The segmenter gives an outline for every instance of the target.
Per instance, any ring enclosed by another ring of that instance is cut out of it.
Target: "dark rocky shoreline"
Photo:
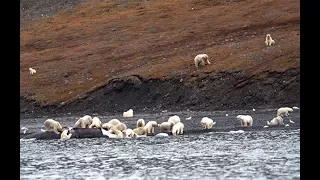
[[[132,76],[122,79],[115,79],[108,84],[85,94],[81,97],[76,97],[72,102],[64,102],[58,105],[42,105],[36,102],[20,97],[20,114],[21,118],[41,117],[47,115],[86,114],[92,114],[96,113],[104,115],[109,115],[117,113],[121,113],[131,108],[136,112],[141,113],[155,113],[163,111],[218,111],[259,108],[277,108],[283,106],[296,106],[300,107],[300,71],[296,69],[292,69],[284,72],[268,72],[260,74],[256,76],[246,77],[244,73],[240,72],[228,73],[222,73],[212,77],[210,74],[204,74],[192,80],[193,77],[181,77],[174,79],[167,79],[163,80],[157,79],[151,79],[145,80],[137,76]]]

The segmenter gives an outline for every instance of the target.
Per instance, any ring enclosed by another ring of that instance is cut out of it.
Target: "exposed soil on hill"
[[[20,0],[20,90],[21,114],[30,116],[42,114],[78,112],[95,113],[121,112],[131,108],[137,111],[188,110],[212,110],[262,108],[285,106],[299,106],[300,100],[300,1],[294,0],[277,1],[273,0],[256,1],[252,0],[224,1],[195,0],[175,1],[154,0],[150,1],[88,1],[83,0],[57,1],[48,1]],[[199,53],[207,53],[212,64],[195,69],[193,59]],[[275,46],[267,47],[264,43],[265,37],[269,32],[276,42]],[[35,68],[38,73],[31,75],[28,71],[29,66]]]

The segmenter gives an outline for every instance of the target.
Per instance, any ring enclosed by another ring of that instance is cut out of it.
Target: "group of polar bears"
[[[77,120],[72,128],[64,129],[58,121],[52,119],[48,119],[43,123],[47,131],[52,131],[58,134],[61,134],[61,139],[70,139],[72,135],[69,129],[76,128],[101,128],[103,134],[108,136],[111,138],[130,138],[135,137],[148,136],[149,133],[154,135],[155,131],[155,127],[159,127],[161,135],[170,133],[174,136],[181,135],[184,133],[184,125],[181,121],[180,117],[177,115],[170,116],[167,121],[160,123],[160,124],[153,120],[149,121],[146,123],[144,119],[141,118],[136,121],[136,125],[134,129],[128,128],[126,124],[122,122],[118,119],[112,119],[105,123],[102,123],[98,117],[93,117],[86,115]],[[264,126],[266,127],[280,125],[284,125],[283,120],[283,116],[289,116],[289,112],[292,112],[294,108],[287,107],[282,107],[277,109],[276,117],[269,121],[266,122],[268,126]],[[236,119],[240,121],[241,127],[249,127],[253,125],[253,120],[252,116],[248,115],[237,115]],[[203,129],[211,129],[216,123],[211,119],[207,117],[203,117],[200,122]]]
[[[271,126],[283,125],[288,126],[290,125],[288,124],[284,125],[283,118],[285,116],[289,116],[289,112],[293,112],[293,109],[300,109],[297,107],[292,107],[294,108],[286,107],[281,107],[277,109],[276,116],[272,119],[269,121],[267,121],[267,126],[264,126],[264,128]],[[253,120],[252,116],[248,115],[239,115],[235,118],[238,120],[240,120],[241,126],[242,127],[252,126],[253,122]],[[291,123],[295,123],[294,122],[290,120]]]
[[[200,65],[203,66],[211,64],[211,62],[209,60],[209,56],[206,54],[199,54],[195,56],[194,61],[195,66],[197,69]],[[266,35],[265,44],[267,46],[271,46],[275,44],[275,40],[273,39],[272,38],[270,34],[268,34]]]

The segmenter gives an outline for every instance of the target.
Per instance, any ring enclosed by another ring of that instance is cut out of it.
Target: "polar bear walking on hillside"
[[[268,34],[267,33],[265,42],[266,46],[270,46],[275,44],[275,40],[272,39],[270,34]]]
[[[209,58],[207,54],[198,54],[194,59],[195,67],[198,68],[200,64],[201,65],[204,66],[207,64],[205,63],[210,64],[211,64],[209,60]]]

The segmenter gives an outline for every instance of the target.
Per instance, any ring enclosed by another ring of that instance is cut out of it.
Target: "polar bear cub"
[[[183,134],[184,126],[185,125],[181,122],[179,122],[175,124],[172,128],[172,134],[175,136],[181,134]]]
[[[74,128],[89,128],[89,127],[92,123],[92,117],[88,115],[86,115],[82,117],[78,119],[78,120],[73,127]]]
[[[195,56],[194,61],[196,69],[197,67],[198,69],[199,65],[205,66],[207,64],[205,63],[210,64],[211,64],[209,60],[209,58],[207,54],[197,54],[199,55]]]
[[[265,42],[266,46],[270,46],[275,44],[275,40],[272,39],[270,34],[268,34],[267,33]]]
[[[252,126],[253,122],[253,120],[252,116],[248,115],[239,115],[235,118],[238,120],[240,120],[241,124],[241,128],[242,127]]]
[[[144,126],[147,131],[147,133],[154,133],[155,126],[156,126],[159,124],[155,121],[148,121],[146,125]]]
[[[45,130],[48,131],[52,131],[56,133],[56,134],[60,134],[63,130],[63,129],[60,123],[59,122],[52,119],[48,119],[44,122]]]
[[[278,109],[277,110],[277,116],[283,116],[281,117],[285,116],[289,116],[289,112],[293,112],[293,109],[289,107],[282,107]]]
[[[101,125],[102,123],[98,117],[94,117],[92,120],[92,122],[90,126],[88,127],[91,128],[101,128]]]
[[[200,122],[201,126],[205,129],[211,129],[214,124],[213,120],[207,117],[203,117],[201,121]]]

